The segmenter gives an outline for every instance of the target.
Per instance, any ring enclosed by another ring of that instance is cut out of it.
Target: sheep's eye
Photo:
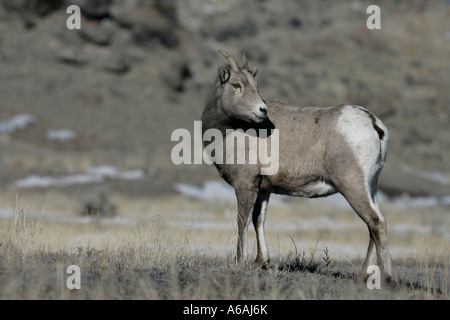
[[[233,83],[232,85],[234,89],[241,89],[241,85],[238,83]]]

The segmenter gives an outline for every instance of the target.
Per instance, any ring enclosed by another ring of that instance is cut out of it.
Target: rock
[[[110,198],[110,190],[103,188],[98,188],[88,193],[86,193],[81,196],[80,202],[79,213],[82,215],[90,216],[107,217],[114,217],[117,213],[117,206],[111,203]]]
[[[209,17],[203,23],[201,30],[204,36],[210,36],[214,37],[216,41],[225,42],[235,38],[241,38],[247,36],[252,37],[258,35],[258,25],[254,20],[243,12],[239,11],[233,13],[233,19],[231,20],[228,15],[216,14]]]
[[[176,91],[182,92],[184,89],[184,84],[185,80],[191,77],[191,72],[187,63],[185,62],[177,62],[171,64],[170,68],[161,72],[161,78],[166,85],[172,89]]]
[[[83,65],[87,64],[98,67],[104,70],[116,73],[122,73],[127,72],[130,68],[123,55],[119,52],[106,48],[97,47],[92,45],[86,45],[81,48],[65,48],[60,51],[57,56],[61,61],[70,64],[79,65]]]
[[[301,29],[303,25],[303,21],[299,18],[298,17],[294,17],[289,20],[289,24],[291,27]]]
[[[6,9],[13,12],[17,12],[22,18],[26,29],[30,29],[34,27],[39,22],[39,18],[43,17],[47,15],[61,6],[62,0],[2,0],[0,4]]]
[[[156,10],[150,7],[136,8],[128,8],[114,7],[111,13],[112,17],[123,27],[131,29],[135,42],[146,47],[150,41],[157,38],[164,46],[171,48],[178,46],[179,40],[176,31],[175,25],[168,19]]]
[[[103,19],[99,22],[95,21],[85,21],[82,28],[80,30],[80,36],[84,39],[99,45],[109,45],[112,41],[113,38],[119,27],[113,20],[107,19]]]
[[[88,62],[85,56],[79,52],[79,50],[72,48],[64,48],[57,53],[57,58],[61,61],[68,64],[77,65],[83,65],[88,63]]]
[[[255,36],[257,33],[257,26],[255,22],[250,20],[244,21],[238,25],[228,25],[220,29],[215,33],[215,37],[217,41],[222,42],[228,41],[233,38],[239,38],[242,36]]]
[[[63,0],[4,0],[0,2],[6,9],[23,13],[26,13],[40,16],[44,16],[57,9],[61,6]]]
[[[26,5],[26,0],[2,0],[1,3],[1,4],[5,9],[13,11],[19,11],[24,9]]]
[[[97,19],[101,19],[107,17],[109,17],[110,13],[110,8],[113,0],[64,0],[65,7],[72,5],[76,5],[80,7],[82,14],[88,17]]]

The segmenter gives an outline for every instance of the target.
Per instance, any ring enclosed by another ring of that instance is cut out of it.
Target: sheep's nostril
[[[265,115],[267,115],[267,107],[266,106],[264,107],[260,107],[259,110]]]

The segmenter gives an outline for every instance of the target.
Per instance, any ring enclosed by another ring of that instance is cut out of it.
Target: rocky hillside
[[[286,1],[116,0],[0,0],[0,124],[6,125],[14,116],[27,114],[31,120],[13,130],[0,130],[0,180],[4,190],[17,180],[30,175],[60,176],[72,172],[84,172],[93,166],[107,164],[124,170],[143,169],[149,179],[139,184],[116,183],[113,188],[120,191],[149,196],[172,192],[174,182],[200,183],[205,180],[219,178],[214,168],[205,165],[175,166],[169,158],[174,142],[169,138],[175,128],[193,129],[193,121],[198,120],[217,73],[217,66],[226,62],[217,50],[222,47],[238,58],[245,51],[251,66],[259,67],[260,95],[299,105],[359,104],[368,107],[382,119],[391,132],[391,144],[386,167],[380,180],[380,188],[391,196],[400,194],[445,196],[450,194],[450,6],[449,1],[381,1],[381,30],[369,30],[366,25],[368,1]],[[81,7],[81,30],[68,30],[66,8],[72,3]],[[51,138],[49,132],[66,132],[65,139]]]

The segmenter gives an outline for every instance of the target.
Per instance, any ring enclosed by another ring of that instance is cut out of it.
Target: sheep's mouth
[[[260,120],[256,122],[261,122],[268,116],[266,115],[261,116],[253,112],[253,114],[253,115],[257,118],[255,119]]]

